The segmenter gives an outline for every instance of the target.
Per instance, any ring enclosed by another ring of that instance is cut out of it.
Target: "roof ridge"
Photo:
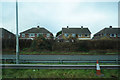
[[[40,28],[34,27],[31,28],[20,33],[20,34],[23,33],[36,33],[40,32],[45,33],[52,33],[50,31],[43,27],[38,27]]]
[[[0,28],[1,29],[2,29],[8,32],[9,33],[10,33],[14,35],[16,35],[14,33],[4,28]]]
[[[78,29],[76,27],[68,27],[71,28],[75,28]],[[85,28],[89,28],[87,27],[82,27]],[[62,26],[62,28],[63,28],[63,27]],[[81,28],[81,27],[80,26],[80,28]]]

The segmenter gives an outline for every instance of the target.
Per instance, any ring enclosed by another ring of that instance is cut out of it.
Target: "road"
[[[77,60],[81,61],[85,60],[83,61],[88,60],[104,60],[102,61],[111,60],[118,60],[118,55],[20,55],[20,59],[23,60],[48,60],[46,61],[51,60],[62,60],[66,61],[64,60],[68,61],[69,60],[71,61],[74,60],[72,61]],[[17,59],[15,57],[17,56],[15,55],[2,55],[2,59]]]

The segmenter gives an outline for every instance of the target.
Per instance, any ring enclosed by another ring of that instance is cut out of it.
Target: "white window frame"
[[[83,36],[88,37],[89,37],[89,34],[86,34]],[[86,35],[88,36],[85,36]]]
[[[4,38],[4,34],[2,34],[2,38]]]
[[[110,37],[116,37],[116,34],[110,34]],[[115,36],[112,36],[113,35]]]
[[[50,33],[47,33],[46,36],[49,37],[50,37]]]
[[[29,37],[35,37],[35,33],[31,33],[30,32]]]
[[[65,32],[64,36],[67,37],[70,35],[66,33]]]
[[[82,37],[82,34],[78,34],[78,37]]]
[[[103,35],[106,36],[106,33]]]
[[[118,34],[118,37],[120,37],[120,34]]]
[[[22,34],[23,39],[25,36],[25,34]]]
[[[38,36],[43,35],[43,33],[37,33],[37,37],[40,37]]]
[[[76,34],[72,34],[72,37],[76,37]]]

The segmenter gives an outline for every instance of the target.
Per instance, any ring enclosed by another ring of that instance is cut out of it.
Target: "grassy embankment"
[[[96,70],[48,70],[44,69],[40,70],[36,69],[37,70],[29,69],[26,70],[20,69],[19,70],[15,69],[11,70],[13,69],[3,69],[3,73],[2,77],[5,78],[116,78],[120,77],[117,75],[119,74],[118,70],[104,70],[106,69],[101,70],[101,73],[105,75],[101,77],[97,76],[96,75]]]
[[[36,55],[34,54],[43,55],[105,55],[116,54],[120,54],[120,52],[115,52],[117,51],[113,52],[103,52],[105,51],[101,52],[103,51],[99,52],[95,51],[83,52],[64,52],[50,51],[41,51],[43,52],[37,51],[20,51],[20,54],[26,55],[30,54],[28,55]],[[3,51],[2,54],[10,54],[8,55],[12,54],[16,54],[15,51]]]

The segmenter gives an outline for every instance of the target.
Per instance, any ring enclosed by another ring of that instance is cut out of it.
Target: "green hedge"
[[[63,42],[57,43],[59,42],[55,42],[53,46],[53,51],[82,51],[97,50],[109,50],[107,49],[112,50],[120,50],[120,45],[119,47],[120,43],[120,39],[119,41],[117,40],[91,40],[85,41],[87,40],[81,40],[83,41],[78,41],[74,43],[69,43]]]
[[[16,39],[2,39],[2,49],[16,49]],[[26,48],[30,48],[32,41],[33,40],[24,40],[26,39],[22,40],[20,38],[19,43],[19,48],[22,49]]]
[[[84,40],[73,42],[75,43],[69,42],[57,42],[53,40],[49,40],[37,38],[38,39],[32,40],[34,41],[30,40],[19,40],[19,44],[20,50],[22,50],[26,48],[28,48],[35,51],[39,50],[41,51],[45,50],[43,51],[72,51],[76,52],[79,51],[83,51],[98,50],[120,50],[120,40]],[[16,45],[16,40],[14,39],[10,39],[12,40],[2,40],[2,48],[5,49],[15,49]]]

